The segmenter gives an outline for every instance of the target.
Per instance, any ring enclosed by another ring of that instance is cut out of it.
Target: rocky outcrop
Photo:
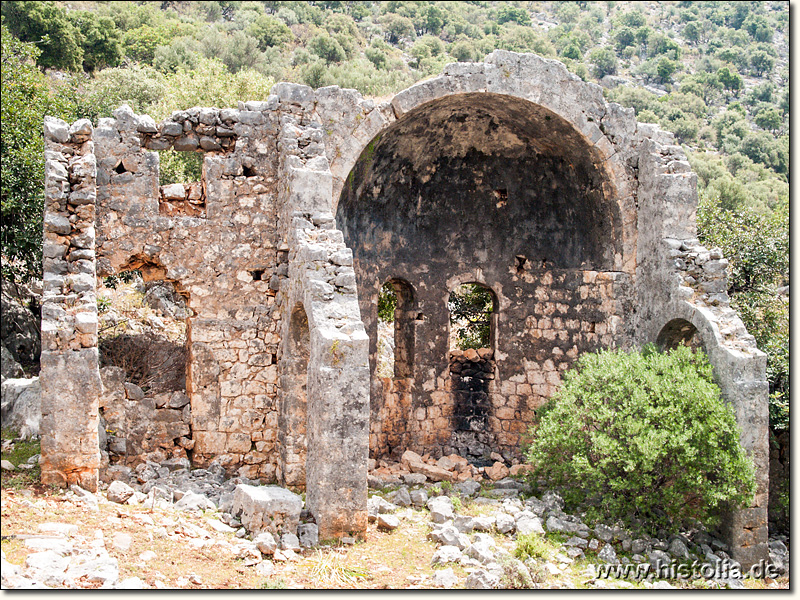
[[[2,410],[1,417],[3,428],[7,428],[13,431],[22,439],[29,439],[39,435],[41,419],[41,389],[39,377],[29,379],[8,379],[2,382]]]
[[[3,348],[9,352],[12,359],[30,371],[37,371],[41,349],[40,317],[38,313],[40,309],[41,295],[36,293],[28,286],[17,284],[6,278],[2,278],[0,285],[0,336]],[[4,351],[2,356],[3,368],[3,376],[10,377],[6,372],[7,367],[13,369],[13,365],[5,366],[9,358]],[[17,377],[22,376],[14,369]]]

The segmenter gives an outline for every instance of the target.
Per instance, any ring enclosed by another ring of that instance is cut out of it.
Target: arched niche
[[[547,108],[513,96],[490,93],[463,93],[442,97],[412,109],[373,138],[365,147],[345,182],[336,209],[336,221],[353,253],[362,319],[370,339],[372,418],[384,407],[383,386],[376,384],[377,299],[382,282],[396,277],[414,287],[418,313],[425,315],[416,325],[417,339],[413,366],[410,435],[412,448],[446,452],[456,416],[450,381],[448,283],[467,275],[492,289],[507,308],[493,323],[508,325],[497,345],[499,379],[514,379],[514,386],[498,384],[492,406],[505,407],[492,425],[501,446],[517,452],[524,419],[554,391],[564,364],[582,352],[615,342],[610,328],[602,334],[581,326],[583,322],[618,322],[620,310],[609,301],[620,278],[597,275],[621,271],[624,260],[622,211],[602,153],[569,122]],[[546,324],[544,332],[534,332],[540,322]]]

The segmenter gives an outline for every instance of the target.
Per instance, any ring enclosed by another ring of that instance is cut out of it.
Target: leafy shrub
[[[660,353],[650,344],[642,351],[607,350],[583,355],[565,376],[564,384],[531,433],[532,441],[526,456],[534,467],[533,476],[564,489],[563,498],[573,509],[578,503],[589,502],[596,516],[633,523],[639,519],[651,526],[680,526],[695,518],[713,525],[721,510],[749,502],[755,490],[753,466],[739,443],[739,432],[732,409],[721,400],[719,389],[712,381],[712,370],[704,354],[682,346],[668,353]]]

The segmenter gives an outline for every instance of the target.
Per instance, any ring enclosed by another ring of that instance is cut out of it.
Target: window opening
[[[422,319],[421,313],[417,313],[414,307],[411,285],[401,280],[391,280],[382,286],[378,300],[378,324],[377,373],[378,377],[408,378],[413,376],[414,330],[413,321]]]
[[[199,152],[187,151],[177,151],[173,149],[159,151],[159,176],[160,196],[159,213],[166,216],[182,216],[205,217],[205,187],[202,181],[203,160],[204,154]]]
[[[101,404],[100,414],[102,429],[101,446],[112,464],[134,464],[142,459],[189,458],[193,444],[191,440],[191,407],[187,392],[187,321],[191,314],[185,299],[169,280],[147,280],[152,273],[144,268],[126,271],[104,278],[98,288],[97,300],[99,321],[98,346],[101,367],[118,367],[124,370],[123,393],[106,395]],[[136,411],[131,414],[129,401],[136,401]]]
[[[492,342],[492,315],[495,307],[494,294],[490,289],[480,284],[471,283],[461,285],[451,292],[448,303],[451,327],[450,346],[451,350],[461,350],[487,348],[491,348]]]
[[[388,282],[380,288],[378,300],[378,328],[377,361],[376,371],[379,378],[388,378],[394,376],[395,350],[395,337],[394,332],[395,312],[397,305],[397,296],[392,285]]]
[[[493,321],[496,305],[495,296],[489,288],[475,283],[461,285],[450,293],[448,305],[450,312],[450,371],[452,388],[455,395],[455,432],[470,432],[458,437],[473,461],[481,457],[487,440],[483,440],[489,429],[488,419],[491,408],[490,383],[494,378],[495,365],[493,349],[494,334]]]

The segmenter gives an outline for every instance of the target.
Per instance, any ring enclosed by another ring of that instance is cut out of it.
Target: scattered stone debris
[[[695,560],[712,564],[725,560],[733,566],[726,544],[704,531],[653,538],[632,533],[615,524],[586,525],[578,515],[564,513],[564,500],[552,490],[534,497],[525,483],[511,479],[480,483],[472,479],[459,483],[413,479],[408,484],[402,477],[408,467],[396,464],[375,468],[394,481],[369,497],[369,520],[387,534],[399,529],[412,512],[404,507],[426,507],[430,524],[428,539],[438,544],[430,565],[441,565],[429,579],[422,578],[414,586],[423,587],[482,589],[576,587],[567,574],[568,566],[593,551],[597,564],[622,565],[633,563],[668,564],[678,560]],[[319,544],[318,528],[305,509],[302,497],[286,489],[241,477],[227,478],[219,464],[213,462],[208,469],[189,470],[187,463],[172,461],[142,463],[137,468],[117,467],[105,473],[105,489],[94,494],[74,485],[64,498],[93,510],[106,503],[149,506],[169,511],[176,517],[157,523],[146,514],[138,514],[137,520],[159,530],[162,537],[178,531],[192,544],[225,549],[266,578],[275,573],[278,566],[296,561],[302,553]],[[39,525],[40,535],[25,538],[25,546],[32,551],[21,565],[10,564],[3,553],[2,586],[11,589],[69,588],[144,589],[148,584],[136,577],[120,579],[117,561],[107,549],[128,552],[133,538],[121,530],[106,540],[99,529],[91,540],[78,535],[77,526],[53,522]],[[554,558],[518,560],[511,555],[516,539],[524,535],[544,536],[546,531],[569,535]],[[637,583],[648,589],[676,589],[671,582],[651,576],[627,579],[602,578],[589,567],[583,585],[597,589],[629,588]],[[788,574],[789,552],[785,538],[770,539],[770,561],[779,575]],[[180,513],[203,511],[208,529],[181,520]],[[741,588],[741,580],[721,577],[708,580],[708,587]],[[189,572],[177,581],[180,587],[203,587],[203,578]],[[465,501],[488,507],[480,517],[460,513]],[[135,558],[141,564],[156,564],[158,553],[147,549]],[[506,498],[488,498],[495,486],[515,492]],[[229,542],[217,537],[235,533],[238,540]],[[419,456],[408,464],[431,464]],[[455,574],[454,564],[467,573],[466,577]],[[167,587],[160,579],[154,586]]]

